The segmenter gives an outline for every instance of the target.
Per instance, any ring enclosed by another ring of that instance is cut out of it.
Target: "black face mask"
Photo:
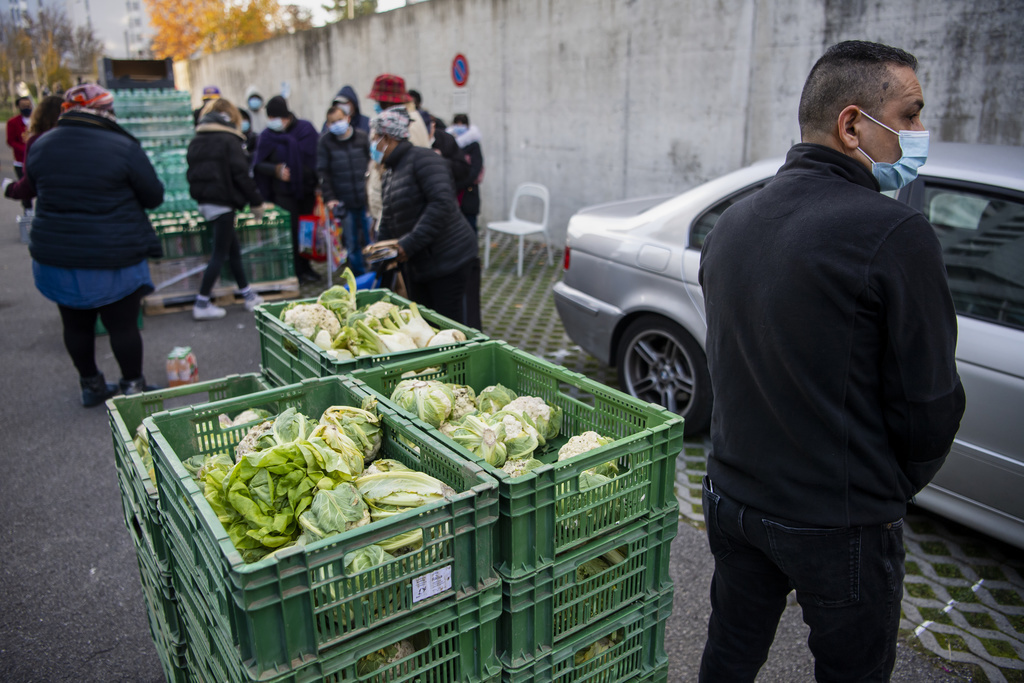
[[[26,118],[30,116],[32,112],[32,108],[30,107],[26,107],[28,108],[22,108],[20,109],[20,113]]]

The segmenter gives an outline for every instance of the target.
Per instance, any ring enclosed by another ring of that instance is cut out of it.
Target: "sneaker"
[[[194,320],[206,320],[219,319],[225,317],[226,310],[209,302],[207,305],[202,307],[194,305],[192,314]]]
[[[264,300],[258,293],[252,292],[245,297],[244,303],[246,310],[251,312],[258,306],[264,302]]]
[[[106,382],[102,373],[98,373],[95,377],[87,378],[80,378],[81,398],[84,407],[93,407],[104,403],[107,399],[112,397],[118,393],[118,385]]]

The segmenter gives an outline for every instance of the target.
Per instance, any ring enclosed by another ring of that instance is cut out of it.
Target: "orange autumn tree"
[[[307,26],[297,25],[290,7],[282,7],[277,0],[145,0],[155,32],[152,47],[154,55],[159,58],[170,57],[177,59],[185,59],[200,53],[220,51],[264,40],[278,34]]]

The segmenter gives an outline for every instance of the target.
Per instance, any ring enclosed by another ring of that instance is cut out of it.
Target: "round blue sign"
[[[463,87],[467,83],[469,72],[468,61],[465,56],[461,54],[457,54],[453,60],[451,71],[454,84],[458,87]]]

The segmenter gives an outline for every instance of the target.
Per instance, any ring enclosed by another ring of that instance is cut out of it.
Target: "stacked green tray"
[[[496,569],[505,580],[519,580],[561,559],[565,553],[633,522],[659,516],[677,507],[674,486],[675,462],[683,446],[683,420],[678,415],[620,392],[500,342],[488,341],[354,371],[352,376],[366,392],[379,397],[459,455],[473,461],[498,480],[501,507],[496,540]],[[515,478],[490,465],[431,426],[389,402],[394,388],[411,371],[421,378],[471,386],[477,392],[498,382],[519,394],[537,397],[563,410],[561,434],[533,455],[545,465]],[[587,431],[593,431],[616,440],[598,449],[558,462],[557,451],[570,437]],[[606,485],[580,491],[578,479],[583,471],[614,460],[621,473]]]
[[[346,374],[356,369],[371,367],[382,363],[402,361],[438,351],[451,349],[475,342],[485,341],[489,338],[478,330],[465,326],[422,306],[418,307],[423,318],[435,329],[456,329],[466,334],[466,341],[413,350],[338,360],[281,320],[280,315],[287,303],[262,304],[256,311],[256,322],[260,337],[262,371],[276,384],[283,385],[301,381],[305,379]],[[382,300],[406,307],[410,301],[386,289],[358,290],[356,299],[359,308]],[[294,303],[315,303],[316,299],[306,299]]]
[[[245,671],[250,679],[271,679],[333,657],[353,640],[388,625],[415,624],[427,609],[452,605],[474,594],[499,587],[493,569],[493,539],[498,510],[496,482],[476,464],[453,456],[449,450],[383,405],[379,406],[383,436],[380,457],[391,458],[438,478],[456,490],[455,496],[301,547],[290,547],[258,562],[246,564],[182,461],[197,455],[231,452],[247,431],[246,427],[221,428],[219,414],[235,415],[248,408],[263,408],[276,415],[292,406],[315,420],[332,405],[360,405],[362,399],[345,378],[331,377],[199,406],[161,413],[146,419],[156,466],[158,490],[175,571],[174,582],[180,602],[189,608],[185,630],[190,646],[210,631],[234,670]],[[412,530],[422,530],[425,547],[354,575],[345,574],[343,558],[350,552]],[[492,649],[483,658],[497,660]]]

